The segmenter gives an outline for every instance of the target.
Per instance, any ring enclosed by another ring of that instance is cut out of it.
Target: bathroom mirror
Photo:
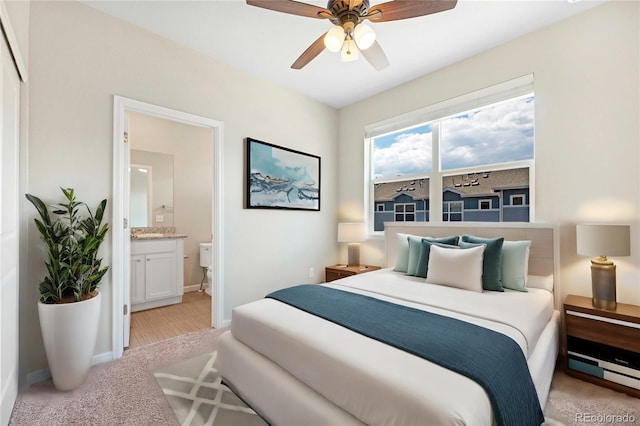
[[[129,169],[130,173],[130,222],[132,227],[145,227],[152,222],[151,214],[152,208],[152,167],[147,165],[139,164],[131,164]]]
[[[173,155],[132,149],[130,153],[130,227],[174,227],[173,209],[174,201],[173,187],[174,173],[174,162]]]

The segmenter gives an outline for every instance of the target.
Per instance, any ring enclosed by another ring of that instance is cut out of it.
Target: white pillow
[[[546,290],[553,293],[554,283],[554,279],[553,275],[543,276],[538,276],[532,275],[528,277],[527,288],[537,288]]]
[[[479,292],[483,290],[482,282],[484,245],[465,249],[455,250],[440,247],[432,244],[429,259],[427,276],[426,280],[428,283],[449,286]]]
[[[526,292],[526,288],[528,272],[528,264],[531,241],[526,240],[520,241],[508,241],[504,240],[502,248],[502,287],[514,290]]]

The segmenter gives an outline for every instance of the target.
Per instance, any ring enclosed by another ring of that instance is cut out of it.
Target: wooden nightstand
[[[339,265],[334,265],[325,268],[325,281],[330,282],[342,278],[349,276],[373,271],[381,269],[381,268],[377,266],[367,265],[351,266]]]
[[[640,397],[640,306],[618,303],[616,310],[605,310],[592,307],[592,298],[572,295],[568,295],[565,301],[563,311],[564,326],[563,335],[565,354],[565,371],[568,375],[638,397]]]

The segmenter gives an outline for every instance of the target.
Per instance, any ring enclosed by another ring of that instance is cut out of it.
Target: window
[[[512,195],[511,198],[511,205],[514,206],[523,206],[525,203],[525,199],[524,195]]]
[[[463,211],[463,203],[459,201],[453,202],[443,202],[443,221],[462,221],[463,217],[462,213]]]
[[[395,204],[395,221],[415,221],[415,204]]]
[[[531,76],[525,77],[379,123],[365,127],[367,146],[366,152],[369,181],[366,199],[371,231],[383,231],[385,221],[423,221],[436,220],[441,217],[443,221],[531,221],[531,214],[528,200],[532,197],[529,184],[534,166],[534,106],[533,81]]]

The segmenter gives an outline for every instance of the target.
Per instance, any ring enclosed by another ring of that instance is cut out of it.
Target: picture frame
[[[320,211],[321,167],[321,157],[247,137],[246,141],[245,194],[245,208],[250,209],[278,209]]]

